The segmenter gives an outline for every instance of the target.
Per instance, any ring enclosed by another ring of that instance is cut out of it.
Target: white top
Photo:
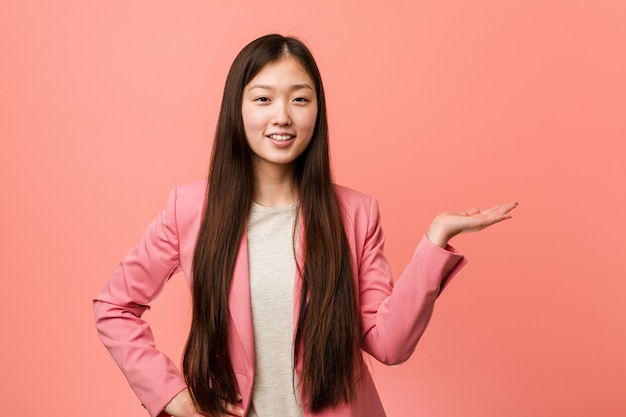
[[[252,317],[254,333],[255,361],[255,374],[250,417],[303,416],[293,364],[294,316],[294,283],[296,271],[294,229],[296,214],[296,204],[277,208],[263,207],[253,202],[248,221],[248,251]]]

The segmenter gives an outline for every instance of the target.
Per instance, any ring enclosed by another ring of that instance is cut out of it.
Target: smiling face
[[[271,170],[281,174],[293,172],[295,161],[309,145],[315,128],[318,105],[314,82],[301,64],[291,56],[288,55],[278,61],[266,65],[244,88],[242,102],[242,118],[247,141],[252,153],[252,160],[255,174]]]

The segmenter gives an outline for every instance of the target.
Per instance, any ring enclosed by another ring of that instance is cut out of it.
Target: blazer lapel
[[[238,334],[243,347],[248,364],[246,368],[252,372],[254,371],[254,338],[251,307],[249,277],[248,249],[247,244],[247,234],[245,231],[241,240],[230,289],[229,300],[229,309],[232,322],[231,329],[234,329]]]

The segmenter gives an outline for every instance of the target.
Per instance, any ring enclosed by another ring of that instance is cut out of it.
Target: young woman
[[[382,417],[385,413],[362,355],[363,350],[385,364],[398,364],[408,359],[427,325],[437,296],[466,260],[446,242],[459,233],[477,231],[510,217],[514,202],[483,210],[474,209],[460,213],[443,213],[435,218],[398,283],[393,287],[389,265],[383,254],[383,236],[375,199],[331,182],[325,98],[319,71],[308,49],[298,40],[271,34],[251,42],[237,56],[227,77],[207,180],[180,186],[171,193],[166,209],[149,227],[139,243],[122,262],[93,304],[99,334],[151,416],[330,416]],[[180,373],[176,365],[155,347],[150,328],[140,317],[176,272],[183,271],[192,289],[193,309],[192,323]]]

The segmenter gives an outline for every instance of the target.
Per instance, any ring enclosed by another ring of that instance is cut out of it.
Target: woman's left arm
[[[363,333],[362,348],[383,363],[392,365],[404,362],[409,358],[427,326],[433,311],[435,302],[444,287],[466,262],[465,258],[447,243],[456,234],[481,230],[491,225],[510,217],[509,213],[517,204],[510,203],[485,210],[472,209],[461,213],[442,213],[435,218],[427,234],[419,243],[411,260],[399,280],[393,285],[390,268],[383,252],[384,238],[380,222],[377,203],[373,199],[369,211],[368,231],[364,241],[362,255],[358,262],[359,300]]]

